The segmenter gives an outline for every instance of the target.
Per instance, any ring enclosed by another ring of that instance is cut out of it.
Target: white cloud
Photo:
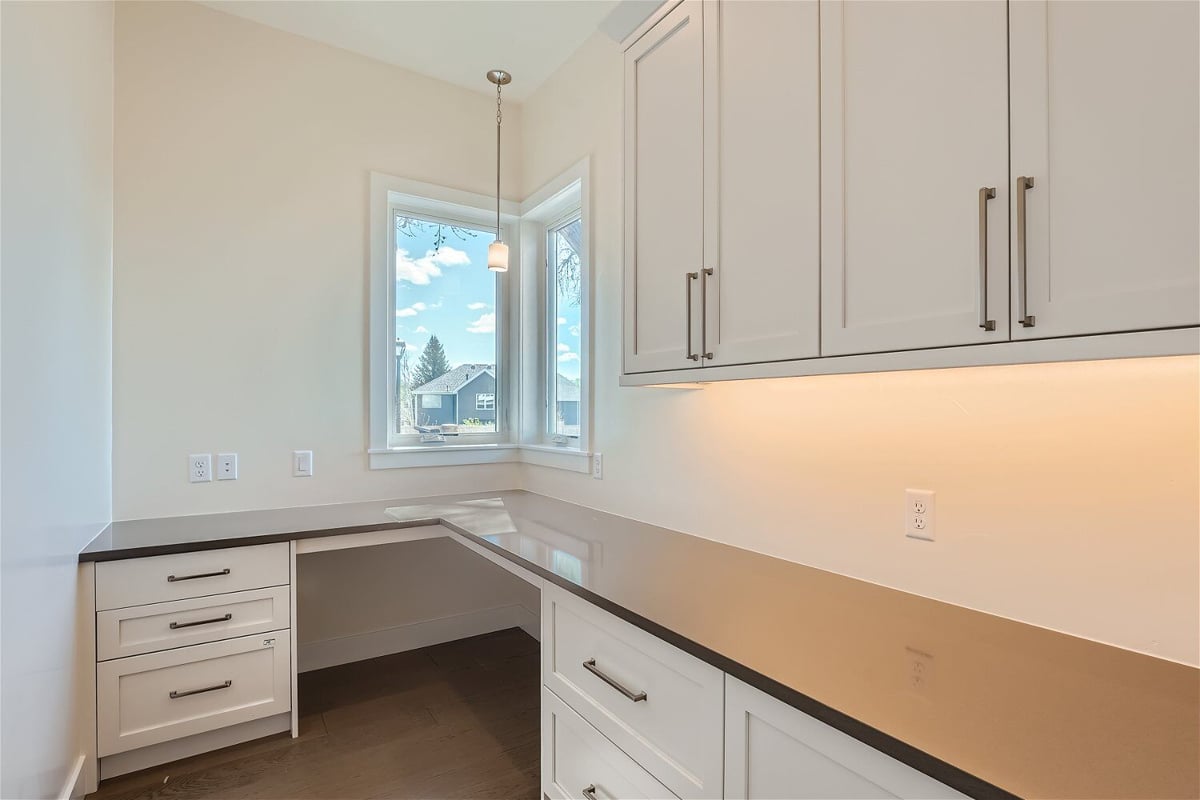
[[[559,316],[557,319],[557,325],[561,326],[561,325],[565,324],[567,320],[563,317]]]
[[[415,316],[420,312],[440,307],[440,303],[434,306],[430,306],[423,302],[419,301],[403,309],[398,309],[395,313],[397,317],[411,317]]]
[[[414,332],[419,334],[424,333],[429,333],[428,329],[423,326],[418,326]]]
[[[423,302],[416,302],[410,306],[413,310],[418,311],[423,311],[427,309],[427,305]]]
[[[396,278],[400,281],[407,281],[415,285],[428,285],[433,278],[441,277],[441,266],[457,266],[470,264],[470,259],[464,251],[448,246],[444,246],[436,252],[428,249],[423,257],[413,259],[406,249],[398,248],[396,252]]]
[[[556,346],[560,352],[566,352],[571,350],[570,346],[564,343],[560,343]]]
[[[560,354],[558,358],[558,362],[562,362],[579,361],[579,354],[572,352],[565,352]]]
[[[489,304],[482,302],[472,302],[467,305],[467,310],[480,310],[489,307]]]
[[[486,334],[495,332],[495,313],[486,313],[481,315],[479,319],[468,324],[467,332]]]
[[[576,337],[580,337],[580,326],[576,325],[572,325],[569,329],[570,334]]]
[[[400,318],[416,316],[418,312],[409,306],[408,308],[398,309],[395,313],[396,317]]]

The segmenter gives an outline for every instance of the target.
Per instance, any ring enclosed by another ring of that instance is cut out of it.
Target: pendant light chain
[[[496,114],[497,134],[496,138],[497,160],[496,193],[496,239],[501,240],[500,211],[500,182],[501,160],[501,134],[502,112],[501,96],[502,86],[498,81],[496,85],[497,95],[497,109]]]

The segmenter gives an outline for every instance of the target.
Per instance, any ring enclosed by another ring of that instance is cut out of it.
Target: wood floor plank
[[[325,800],[425,798],[539,798],[539,663],[537,642],[518,628],[300,675],[301,736],[276,735],[106,781],[88,800]]]

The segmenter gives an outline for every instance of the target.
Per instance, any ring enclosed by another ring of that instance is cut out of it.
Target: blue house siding
[[[465,419],[478,419],[485,423],[494,422],[496,418],[496,381],[493,375],[487,372],[482,372],[462,387],[456,396],[459,413],[458,421]],[[478,409],[478,398],[480,394],[490,394],[492,398],[492,409]]]

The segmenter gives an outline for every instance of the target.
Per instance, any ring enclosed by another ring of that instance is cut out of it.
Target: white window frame
[[[526,308],[522,318],[522,353],[536,354],[536,366],[522,373],[522,445],[526,452],[522,461],[581,472],[590,472],[591,462],[593,361],[592,357],[591,316],[593,291],[591,265],[590,162],[586,157],[552,180],[521,204],[522,273],[529,279],[522,281],[521,296]],[[553,297],[547,256],[549,232],[577,213],[581,218],[581,233],[580,382],[579,437],[558,442],[551,432],[554,410],[550,402],[552,381],[557,379],[557,353],[551,342],[555,324]]]
[[[372,469],[511,461],[518,429],[519,361],[516,355],[514,326],[519,308],[517,300],[521,259],[518,237],[519,205],[505,201],[501,203],[501,235],[510,247],[510,269],[497,280],[496,307],[497,432],[493,434],[470,434],[469,439],[442,444],[420,444],[418,435],[398,436],[391,433],[394,411],[395,355],[395,233],[394,216],[397,212],[448,223],[488,229],[495,227],[495,198],[373,172],[370,176],[369,374],[368,379],[369,401],[368,447],[369,465]],[[485,263],[470,268],[486,269]]]
[[[476,393],[475,411],[495,411],[495,393]],[[487,404],[480,406],[481,398],[488,398]]]

